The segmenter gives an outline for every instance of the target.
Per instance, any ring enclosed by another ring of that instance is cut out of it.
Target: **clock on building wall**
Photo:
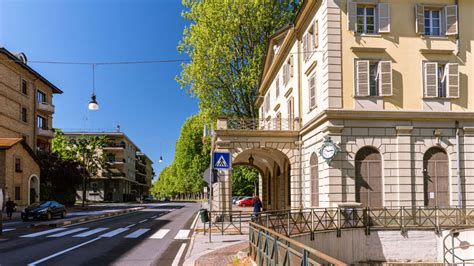
[[[339,149],[333,142],[329,136],[326,136],[323,144],[319,151],[320,154],[327,163],[330,164],[330,163],[334,158],[339,150]]]

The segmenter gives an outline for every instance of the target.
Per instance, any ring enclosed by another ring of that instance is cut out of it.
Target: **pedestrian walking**
[[[258,219],[262,210],[262,203],[258,196],[256,195],[254,195],[253,206],[253,219],[254,221],[258,221]]]
[[[13,213],[16,206],[16,204],[9,198],[5,205],[8,218],[11,220],[12,216]]]

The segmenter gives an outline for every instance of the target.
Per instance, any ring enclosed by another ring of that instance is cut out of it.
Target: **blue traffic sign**
[[[214,152],[213,155],[213,167],[216,169],[229,169],[231,168],[230,153],[228,152]]]

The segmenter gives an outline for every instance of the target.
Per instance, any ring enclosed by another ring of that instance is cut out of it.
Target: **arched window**
[[[318,159],[316,153],[312,153],[312,154],[310,158],[310,167],[311,187],[311,204],[314,208],[319,206],[319,178],[318,163]]]
[[[438,147],[432,147],[425,152],[423,160],[424,184],[424,205],[428,207],[449,207],[449,167],[448,156],[442,148]]]
[[[357,152],[355,162],[356,173],[355,188],[355,193],[356,201],[362,203],[362,207],[373,207],[371,208],[383,207],[382,192],[382,178],[381,155],[377,149],[370,147],[363,147]]]

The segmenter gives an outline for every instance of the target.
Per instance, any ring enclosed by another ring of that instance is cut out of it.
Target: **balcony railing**
[[[37,134],[40,136],[51,138],[55,137],[54,136],[54,131],[51,129],[45,128],[47,127],[43,128],[38,127],[37,130]]]
[[[46,102],[39,102],[37,106],[38,110],[50,113],[54,113],[55,109],[54,105],[51,104]]]
[[[126,163],[126,159],[124,158],[119,158],[115,157],[117,158],[108,158],[108,162],[111,164],[122,164]]]
[[[280,131],[294,131],[300,129],[300,123],[298,118],[292,119],[273,118],[269,119],[253,119],[231,118],[219,118],[217,124],[217,130],[221,129],[223,130],[227,129],[234,130],[257,130]]]
[[[126,144],[122,142],[109,142],[109,144],[108,142],[104,148],[121,148],[125,149],[126,148]]]

